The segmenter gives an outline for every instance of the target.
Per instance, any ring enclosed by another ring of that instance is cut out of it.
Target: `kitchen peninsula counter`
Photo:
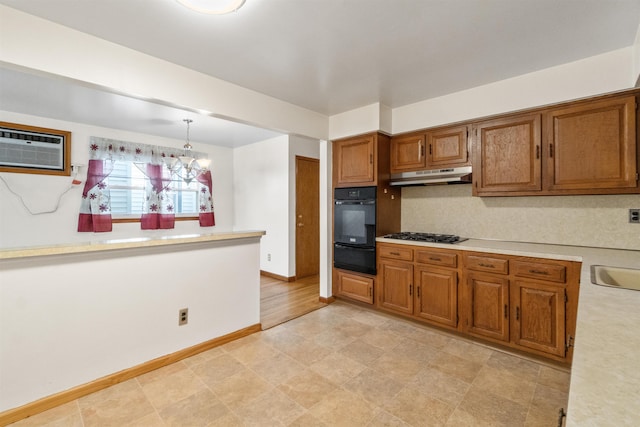
[[[111,251],[115,250],[176,245],[194,243],[200,243],[252,238],[258,238],[264,235],[265,231],[229,231],[227,232],[220,232],[162,236],[152,237],[143,237],[123,239],[113,239],[42,246],[22,247],[0,249],[0,260],[56,255],[73,254],[89,252]]]
[[[1,414],[36,402],[36,406],[70,390],[93,390],[94,384],[110,384],[130,372],[142,372],[171,361],[178,355],[190,354],[192,348],[207,349],[226,336],[242,336],[260,329],[260,242],[264,231],[231,231],[163,236],[158,232],[145,233],[144,238],[118,239],[36,247],[0,249],[0,348],[8,349],[0,359],[0,425],[4,425]],[[188,308],[189,316],[187,324],[180,324],[179,312]]]
[[[640,268],[640,251],[511,242],[493,240],[471,239],[454,245],[405,241],[378,237],[377,242],[444,248],[465,251],[476,251],[582,262],[575,345],[571,371],[571,378],[566,426],[637,425],[640,421],[640,412],[637,405],[637,399],[640,394],[640,371],[638,367],[638,354],[640,350],[640,336],[637,332],[637,327],[640,323],[640,291],[611,288],[592,284],[590,278],[590,265],[604,265],[631,268]]]

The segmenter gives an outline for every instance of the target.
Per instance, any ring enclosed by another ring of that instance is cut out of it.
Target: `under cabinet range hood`
[[[472,166],[464,166],[462,167],[441,169],[425,170],[397,173],[390,176],[390,185],[395,186],[426,185],[448,184],[471,183]]]

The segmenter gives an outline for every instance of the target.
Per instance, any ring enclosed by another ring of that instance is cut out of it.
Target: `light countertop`
[[[67,254],[73,254],[87,252],[109,251],[123,249],[164,246],[181,244],[211,242],[240,239],[260,237],[264,235],[265,231],[228,231],[224,232],[202,233],[193,234],[135,238],[80,242],[45,246],[37,246],[29,247],[0,249],[0,260]]]
[[[378,242],[396,243],[461,250],[478,251],[582,262],[575,345],[572,366],[566,426],[630,426],[640,425],[640,408],[638,401],[640,394],[640,334],[637,329],[640,324],[640,291],[611,288],[592,284],[590,280],[590,265],[604,265],[631,268],[640,268],[640,251],[607,249],[472,239],[454,245],[399,241],[394,239],[378,238]]]

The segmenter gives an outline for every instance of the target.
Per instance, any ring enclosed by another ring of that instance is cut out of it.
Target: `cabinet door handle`
[[[536,145],[536,159],[539,159],[540,157],[540,146],[538,145]]]
[[[373,164],[373,154],[370,154],[370,164]]]
[[[413,295],[412,294],[412,291],[413,287],[411,283],[409,286],[409,296]]]
[[[508,318],[508,307],[505,303],[504,308],[504,315],[505,319]]]
[[[432,155],[432,144],[429,144],[429,154]]]
[[[531,269],[530,268],[529,273],[533,274],[542,275],[549,275],[549,272],[547,271]]]
[[[416,287],[417,297],[420,298],[420,286],[418,286]]]
[[[424,154],[424,145],[422,144],[422,140],[419,140],[418,143],[418,158],[421,159]]]
[[[370,296],[372,296],[372,291],[371,287],[369,287],[368,292],[368,296],[372,297]]]
[[[520,315],[519,311],[519,307],[516,307],[516,320],[519,320]]]
[[[549,154],[550,158],[553,158],[554,156],[553,148],[553,144],[550,143],[549,146]]]

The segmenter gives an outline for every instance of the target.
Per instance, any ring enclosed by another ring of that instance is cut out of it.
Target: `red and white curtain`
[[[107,176],[112,172],[114,161],[130,161],[139,166],[146,176],[146,194],[141,223],[141,229],[170,229],[175,227],[175,207],[169,193],[171,177],[163,166],[164,157],[178,157],[183,155],[183,150],[95,137],[90,137],[90,151],[87,178],[83,191],[78,223],[78,232],[112,232],[112,223],[110,193]],[[207,171],[197,178],[202,185],[200,193],[200,208],[199,217],[201,226],[215,226],[213,209],[211,172]],[[198,157],[203,157],[203,153],[193,153]]]
[[[197,181],[202,184],[199,194],[199,223],[201,227],[214,226],[215,224],[214,210],[212,198],[212,180],[211,173],[208,169],[206,172],[201,174],[197,177]]]

